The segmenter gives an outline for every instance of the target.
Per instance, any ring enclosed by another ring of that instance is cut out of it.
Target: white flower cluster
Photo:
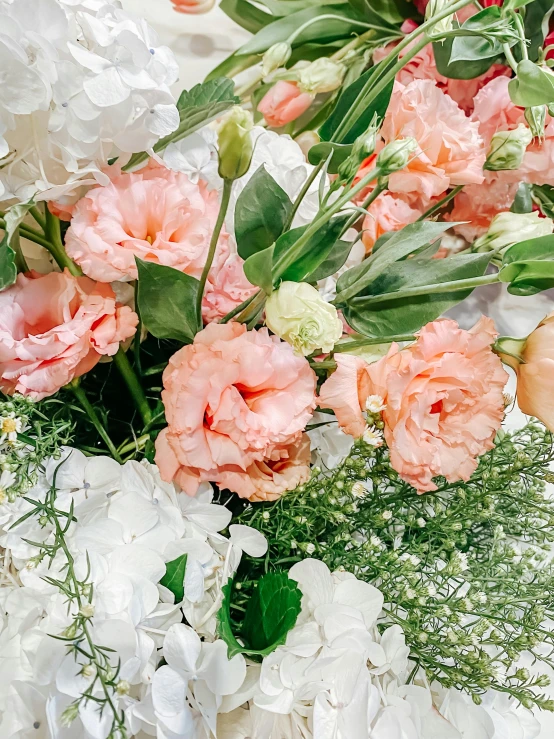
[[[84,456],[80,451],[66,449],[64,462],[49,460],[42,480],[25,497],[43,503],[53,482],[58,490],[55,504],[61,518],[72,509],[74,518],[64,537],[86,600],[78,612],[90,618],[93,643],[111,650],[109,659],[115,673],[119,664],[113,700],[118,712],[123,712],[129,737],[144,732],[162,737],[209,737],[222,696],[240,689],[246,669],[242,655],[228,662],[226,645],[215,638],[216,614],[221,602],[221,587],[235,572],[243,551],[259,557],[268,547],[263,535],[245,526],[231,524],[229,539],[216,532],[228,526],[231,514],[225,507],[214,505],[209,484],[194,499],[176,492],[173,486],[161,482],[156,466],[131,461],[122,466],[109,458]],[[0,736],[7,739],[62,737],[66,739],[106,739],[111,731],[113,714],[107,707],[101,715],[94,700],[83,701],[72,711],[73,703],[89,690],[95,698],[102,699],[101,687],[86,644],[78,655],[68,654],[68,643],[50,635],[70,636],[78,606],[52,580],[64,582],[68,573],[68,554],[60,550],[53,559],[42,555],[54,541],[53,525],[35,514],[13,527],[34,506],[19,496],[13,503],[6,498],[0,506],[0,545],[5,548],[0,597]],[[160,584],[169,562],[187,553],[183,601],[175,604],[173,593]],[[196,630],[182,624],[183,613]],[[168,666],[155,672],[163,656]]]
[[[25,202],[38,192],[37,199],[58,199],[78,185],[104,182],[101,171],[111,158],[147,149],[178,126],[179,115],[169,87],[177,79],[178,67],[172,51],[159,43],[152,29],[143,21],[122,10],[118,0],[0,0],[0,66],[3,72],[0,82],[0,201],[14,198]]]

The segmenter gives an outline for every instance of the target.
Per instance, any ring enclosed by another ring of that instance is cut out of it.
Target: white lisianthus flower
[[[277,335],[292,345],[297,354],[307,356],[319,348],[324,353],[331,351],[337,341],[341,338],[343,330],[336,308],[322,299],[317,289],[306,283],[287,282],[282,283],[279,288],[270,295],[266,304],[266,324]]]
[[[475,251],[490,251],[508,246],[515,243],[551,234],[553,230],[554,223],[552,219],[540,216],[538,212],[519,214],[508,211],[498,214],[494,217],[486,234],[476,240],[473,247]]]

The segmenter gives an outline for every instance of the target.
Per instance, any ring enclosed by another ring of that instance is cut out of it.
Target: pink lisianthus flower
[[[303,114],[310,106],[313,101],[314,97],[311,93],[302,92],[295,82],[278,80],[265,95],[260,102],[258,106],[258,110],[264,117],[268,125],[276,128],[281,127],[295,120]]]
[[[172,0],[175,11],[185,14],[201,14],[209,12],[215,6],[215,0]]]
[[[484,178],[482,169],[486,156],[483,141],[478,131],[478,123],[470,120],[450,97],[444,93],[430,80],[414,80],[406,86],[396,83],[381,131],[385,143],[412,136],[418,142],[418,154],[413,157],[406,168],[389,175],[389,190],[393,193],[418,193],[424,202],[441,195],[451,187],[457,185],[480,184]]]
[[[34,272],[19,275],[15,284],[0,293],[0,389],[7,394],[19,393],[37,400],[52,395],[72,380],[91,370],[103,356],[113,356],[117,351],[120,343],[134,335],[139,318],[129,307],[117,304],[113,290],[109,285],[94,282],[86,277],[75,277],[65,271],[43,275]]]
[[[362,228],[362,240],[367,253],[370,253],[379,237],[388,232],[400,230],[405,226],[415,222],[426,210],[416,195],[408,195],[403,193],[393,194],[385,192],[379,195],[369,207]]]
[[[174,480],[189,495],[195,494],[201,482],[210,481],[252,500],[273,499],[309,476],[309,450],[302,434],[315,406],[316,376],[305,359],[294,354],[292,347],[264,329],[247,331],[245,326],[237,323],[219,324],[213,323],[197,334],[193,344],[182,348],[171,359],[164,373],[162,398],[168,424],[156,441],[156,459],[162,478],[167,481]]]
[[[478,185],[471,185],[466,187],[455,196],[451,213],[445,214],[444,219],[460,223],[454,227],[455,233],[461,236],[470,243],[487,232],[493,218],[499,213],[509,210],[514,200],[518,187],[518,183],[507,181],[503,172],[486,172],[484,184]]]
[[[401,477],[420,492],[437,489],[432,477],[443,476],[450,482],[468,479],[476,468],[478,457],[494,446],[493,440],[504,416],[503,390],[508,377],[499,358],[490,349],[497,335],[491,319],[482,317],[471,331],[461,330],[453,320],[441,319],[428,324],[420,331],[416,342],[401,351],[395,343],[385,357],[372,364],[363,365],[360,358],[339,359],[337,371],[323,385],[319,399],[320,405],[334,410],[342,427],[354,436],[361,436],[365,428],[364,409],[368,395],[376,395],[384,400],[384,434],[390,453],[391,464]]]
[[[91,189],[75,206],[72,220],[66,236],[66,250],[87,276],[102,282],[129,281],[138,278],[135,258],[175,268],[198,279],[201,275],[208,253],[210,241],[219,210],[219,197],[217,191],[211,191],[203,181],[192,183],[186,175],[157,165],[150,165],[138,173],[117,173],[108,185]],[[222,316],[249,296],[255,289],[246,279],[240,257],[230,254],[228,233],[223,230],[218,241],[216,253],[208,278],[203,305],[204,320],[213,320]]]

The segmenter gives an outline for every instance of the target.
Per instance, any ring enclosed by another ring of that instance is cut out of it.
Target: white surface
[[[249,38],[250,34],[235,24],[217,7],[205,15],[186,15],[174,12],[171,0],[123,0],[123,7],[146,18],[158,33],[162,43],[172,48],[178,59],[180,70],[180,79],[173,92],[178,95],[182,89],[188,89],[202,80],[211,70]],[[463,313],[455,310],[455,316],[464,327],[469,327],[475,323],[481,313],[489,315],[496,321],[498,330],[504,335],[523,336],[530,332],[544,316],[554,308],[553,296],[544,294],[531,299],[510,297],[503,288],[501,293],[496,286],[479,291],[464,303]],[[543,728],[539,739],[552,739],[554,735],[554,714],[543,713],[539,717]],[[508,426],[514,429],[524,424],[524,418],[517,409],[510,414]],[[508,392],[515,393],[513,377]],[[545,690],[554,697],[554,685]],[[498,737],[498,739],[517,739],[514,737]],[[551,677],[554,684],[554,673]],[[475,739],[469,736],[464,739]]]

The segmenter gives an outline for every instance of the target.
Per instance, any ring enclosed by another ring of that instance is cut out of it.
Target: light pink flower
[[[305,112],[310,106],[314,99],[313,95],[301,91],[296,83],[288,81],[278,80],[270,89],[262,99],[258,105],[258,110],[264,117],[268,125],[272,127],[280,127],[295,120]]]
[[[380,236],[390,231],[397,231],[407,225],[415,222],[427,209],[419,202],[419,198],[401,193],[393,194],[384,192],[368,207],[368,214],[364,220],[362,230],[362,240],[366,249],[366,253],[370,253],[375,243]]]
[[[201,14],[209,12],[215,6],[215,0],[172,0],[175,11],[186,14]]]
[[[171,359],[163,375],[164,390],[162,394],[168,424],[156,441],[156,461],[164,480],[175,480],[188,495],[194,495],[201,481],[212,481],[247,498],[260,499],[279,495],[306,475],[307,457],[303,446],[302,434],[315,406],[315,375],[305,359],[294,354],[292,348],[265,329],[247,331],[245,326],[237,323],[219,324],[213,323],[197,334],[192,345],[183,347]]]
[[[493,441],[504,414],[503,392],[507,376],[498,357],[490,349],[497,335],[491,319],[483,317],[471,331],[461,330],[453,320],[438,320],[426,325],[419,333],[417,341],[401,351],[395,343],[385,358],[364,367],[357,361],[354,374],[351,360],[348,375],[341,361],[339,378],[327,380],[321,390],[320,405],[327,405],[335,411],[342,426],[356,437],[363,433],[363,412],[367,395],[380,395],[386,406],[383,414],[385,438],[390,451],[391,464],[401,477],[420,492],[437,489],[431,478],[442,475],[450,482],[469,479],[477,465],[477,457],[493,447]]]
[[[34,272],[19,275],[14,285],[0,293],[0,389],[7,394],[19,393],[39,400],[56,392],[73,379],[91,370],[104,355],[112,356],[118,351],[119,343],[134,335],[138,321],[137,315],[128,307],[117,304],[113,290],[109,285],[96,283],[85,277],[75,277],[66,272],[43,275]]]
[[[487,232],[493,218],[499,213],[509,210],[517,193],[518,183],[506,181],[503,172],[486,172],[484,184],[478,185],[469,185],[456,195],[451,213],[445,214],[444,219],[462,223],[454,228],[455,232],[470,242]]]
[[[243,261],[238,254],[231,254],[220,268],[212,272],[211,281],[207,286],[203,302],[203,318],[206,323],[222,318],[259,289],[249,282],[244,274]]]
[[[365,407],[365,401],[371,393],[371,386],[369,377],[367,372],[368,364],[363,358],[345,353],[336,353],[335,358],[337,369],[322,385],[318,401],[321,408],[328,408],[333,410],[342,429],[347,433],[357,438],[362,436],[367,424],[362,412]]]
[[[381,134],[386,144],[397,139],[412,137],[418,142],[419,150],[405,169],[391,174],[389,180],[389,190],[394,193],[418,193],[424,201],[440,195],[454,185],[480,184],[484,179],[482,169],[486,154],[476,121],[470,120],[450,97],[444,93],[430,80],[414,80],[405,86],[397,82],[384,121]]]

